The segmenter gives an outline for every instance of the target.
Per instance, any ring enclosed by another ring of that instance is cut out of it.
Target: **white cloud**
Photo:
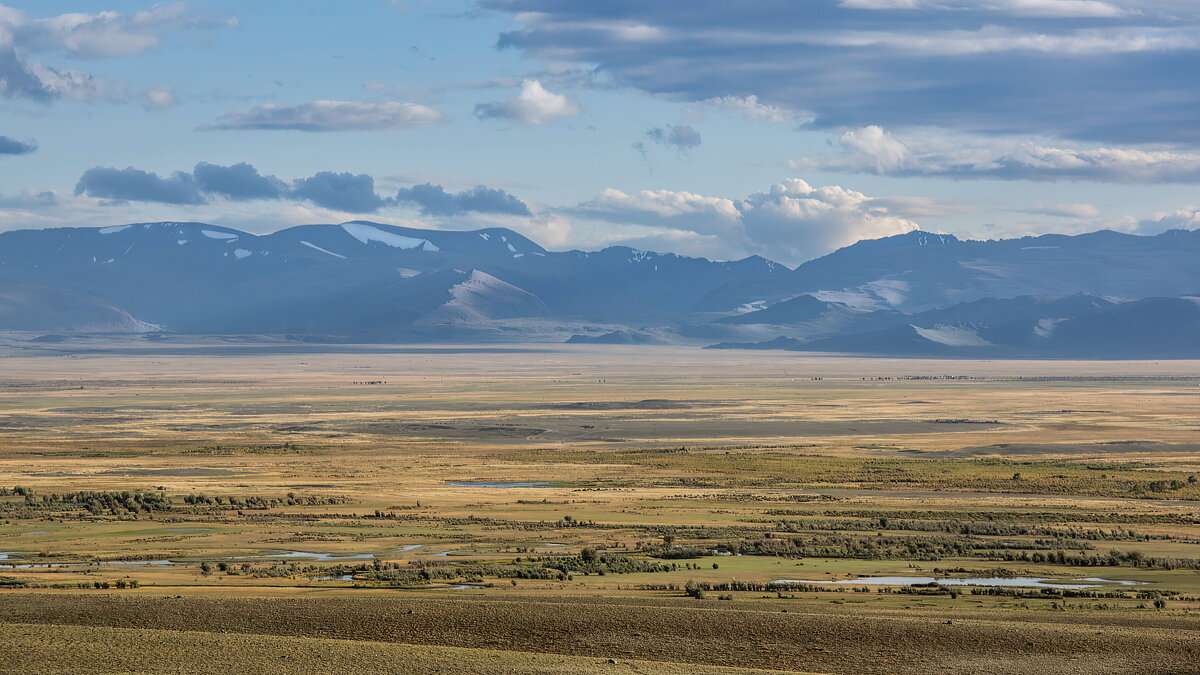
[[[834,31],[782,37],[783,44],[812,45],[860,49],[870,47],[882,48],[907,54],[940,55],[968,55],[1004,52],[1037,52],[1050,54],[1084,56],[1091,55],[1192,50],[1200,48],[1200,37],[1192,29],[1148,27],[1110,28],[1082,28],[1065,32],[1034,32],[1002,26],[984,26],[977,29],[942,30],[919,32],[906,32],[883,30],[861,31]]]
[[[510,119],[533,125],[539,125],[580,114],[582,110],[579,105],[564,95],[549,91],[537,80],[527,79],[522,82],[520,92],[511,99],[478,104],[475,108],[475,115],[482,119],[489,118]]]
[[[444,119],[440,112],[419,104],[399,102],[370,103],[366,102],[320,100],[291,106],[268,104],[249,109],[230,112],[201,129],[212,130],[253,129],[258,130],[293,130],[313,132],[387,130],[426,127],[440,122]]]
[[[578,214],[612,222],[637,224],[650,226],[686,229],[705,234],[721,233],[727,235],[734,233],[740,229],[741,213],[732,200],[706,196],[684,191],[658,190],[646,190],[631,194],[609,188],[604,190],[595,198],[579,205],[574,211]]]
[[[886,173],[905,168],[912,160],[912,153],[906,145],[878,126],[870,126],[844,132],[840,140],[841,145],[851,151],[856,152],[873,160],[877,172]]]
[[[485,7],[511,13],[519,22],[497,44],[547,61],[603,70],[616,88],[630,88],[687,104],[757,95],[764,102],[811,118],[812,128],[843,129],[878,124],[890,130],[907,132],[930,124],[967,133],[1019,135],[1113,144],[1143,143],[1193,145],[1196,139],[1194,114],[1200,95],[1191,66],[1200,51],[1200,13],[1178,0],[851,0],[817,3],[789,3],[772,0],[691,3],[661,2],[623,3],[620,14],[624,24],[644,26],[642,41],[626,40],[614,26],[611,3],[575,3],[541,0],[478,0]]]
[[[236,25],[234,18],[222,21],[190,12],[183,2],[152,6],[146,10],[126,14],[110,11],[94,13],[74,12],[43,18],[32,18],[23,11],[0,4],[0,95],[46,101],[62,98],[73,100],[126,100],[125,85],[104,80],[82,71],[61,69],[30,60],[31,54],[61,52],[81,59],[98,59],[127,56],[157,49],[168,34],[186,31],[207,30]]]
[[[941,176],[957,178],[983,178],[1045,181],[1073,180],[1141,184],[1164,183],[1200,183],[1200,153],[1104,147],[1094,148],[1062,148],[1036,142],[1023,143],[929,130],[907,138],[899,139],[876,125],[844,132],[837,142],[843,152],[834,156],[816,156],[793,160],[790,165],[797,170],[819,170],[901,176]]]
[[[1140,221],[1137,228],[1140,234],[1155,234],[1175,229],[1195,229],[1200,228],[1200,207],[1189,206],[1172,212],[1165,212],[1155,213],[1151,218]]]
[[[779,123],[787,123],[793,119],[793,114],[789,111],[777,106],[761,103],[756,95],[749,95],[744,97],[728,96],[709,98],[691,105],[688,109],[691,114],[699,115],[708,110],[716,110],[739,115],[751,120]]]
[[[178,104],[178,99],[173,87],[154,87],[143,92],[143,104],[147,109],[160,110],[173,107]]]
[[[801,179],[788,179],[765,192],[752,195],[740,204],[746,236],[767,253],[787,262],[799,262],[826,254],[860,240],[895,235],[918,229],[917,223],[894,215],[885,209],[871,205],[871,199],[861,193],[838,186],[813,187]]]
[[[1094,204],[1084,203],[1039,204],[1020,210],[1025,213],[1067,218],[1084,219],[1094,219],[1100,217],[1100,211]]]
[[[638,235],[640,240],[667,237],[670,241],[687,242],[691,249],[719,250],[724,258],[756,254],[787,263],[797,263],[823,255],[862,239],[900,234],[917,228],[916,223],[893,213],[887,206],[861,193],[838,186],[813,187],[801,179],[788,179],[763,192],[755,193],[740,201],[667,190],[644,191],[631,194],[613,189],[604,190],[597,198],[581,204],[571,211],[576,215],[620,224],[654,228],[654,233]]]
[[[1128,11],[1111,3],[1098,0],[840,0],[841,6],[853,9],[880,10],[941,10],[960,11],[974,9],[1017,16],[1057,18],[1111,18],[1126,15]]]

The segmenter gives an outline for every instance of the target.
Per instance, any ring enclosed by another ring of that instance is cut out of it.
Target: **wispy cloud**
[[[901,139],[876,125],[843,132],[835,145],[841,152],[832,155],[803,157],[792,161],[791,166],[798,170],[817,170],[913,177],[937,177],[1045,181],[1086,181],[1135,184],[1173,183],[1200,183],[1200,153],[1180,151],[1109,147],[1087,148],[1064,148],[1033,142],[1017,142],[977,137],[934,134]]]
[[[93,13],[76,12],[36,19],[23,11],[0,4],[0,96],[48,102],[58,99],[91,101],[104,100],[122,101],[128,99],[128,86],[83,71],[56,67],[34,60],[36,54],[65,53],[78,59],[91,60],[128,56],[157,49],[168,35],[185,32],[210,32],[221,27],[236,26],[236,19],[220,19],[204,13],[193,12],[182,2],[154,5],[148,9],[131,13],[108,11]]]
[[[435,109],[420,104],[401,102],[385,102],[379,103],[347,101],[319,100],[312,102],[288,106],[268,104],[228,113],[216,121],[200,128],[204,130],[275,130],[312,132],[375,131],[427,127],[443,121],[443,115]]]
[[[558,63],[594,68],[609,75],[615,85],[689,103],[747,100],[799,116],[811,114],[813,129],[877,126],[904,131],[913,127],[936,126],[960,132],[1035,136],[1120,144],[1132,142],[1191,143],[1198,141],[1194,112],[1200,105],[1200,14],[1161,0],[851,0],[838,3],[784,3],[777,0],[747,0],[735,3],[625,3],[618,13],[607,3],[574,3],[563,0],[481,0],[485,7],[511,13],[518,25],[499,37],[498,45]]]

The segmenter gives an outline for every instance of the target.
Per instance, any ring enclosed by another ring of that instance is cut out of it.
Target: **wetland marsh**
[[[505,654],[493,672],[520,672],[520,654],[623,660],[649,673],[744,667],[796,672],[1012,672],[1183,672],[1200,658],[1200,466],[1200,362],[934,361],[612,346],[540,345],[529,350],[343,348],[315,353],[5,353],[0,384],[0,609],[7,623],[30,627],[3,632],[12,649],[57,626],[69,640],[127,639],[135,669],[137,649],[155,631],[241,635],[258,649],[281,649],[278,636],[344,640],[353,645],[422,645]],[[295,672],[323,672],[318,658]]]

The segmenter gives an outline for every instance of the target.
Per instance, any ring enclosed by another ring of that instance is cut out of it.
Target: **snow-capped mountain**
[[[613,246],[600,251],[551,252],[512,230],[438,231],[354,221],[337,225],[306,225],[261,235],[203,223],[163,222],[100,227],[0,232],[0,330],[142,331],[155,327],[186,333],[281,333],[377,340],[518,340],[555,335],[581,342],[663,343],[680,341],[734,347],[905,354],[1044,355],[1200,355],[1192,324],[1200,318],[1193,295],[1200,290],[1200,231],[1174,231],[1151,237],[1110,232],[975,242],[923,232],[857,243],[792,270],[757,256],[727,263]]]
[[[727,282],[783,275],[788,269],[757,257],[729,263],[615,247],[596,252],[550,252],[524,236],[503,228],[462,231],[421,230],[359,221],[333,225],[301,225],[262,236],[204,223],[160,222],[93,228],[66,228],[0,232],[0,283],[31,284],[92,294],[149,323],[184,332],[315,332],[343,335],[397,336],[413,325],[467,324],[530,317],[616,322],[635,320],[673,321],[685,316],[700,297]]]

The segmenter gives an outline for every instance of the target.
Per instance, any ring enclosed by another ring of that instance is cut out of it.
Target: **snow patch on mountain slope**
[[[990,346],[991,344],[973,331],[967,328],[955,326],[936,325],[932,328],[923,328],[913,325],[911,327],[923,338],[942,345],[957,347]]]
[[[219,240],[237,240],[238,235],[230,233],[211,230],[201,230],[202,234],[206,237]]]
[[[425,251],[436,251],[441,250],[427,239],[409,237],[385,231],[371,225],[363,223],[343,223],[341,228],[363,244],[367,244],[372,241],[377,241],[386,245],[406,250],[419,248]]]
[[[1057,324],[1065,320],[1064,319],[1046,318],[1042,318],[1037,321],[1034,327],[1034,332],[1037,337],[1047,338],[1052,336]]]
[[[480,323],[494,320],[547,315],[549,310],[543,301],[535,295],[484,272],[473,269],[467,278],[449,289],[451,299],[421,319],[421,323],[453,324]]]
[[[300,243],[310,248],[334,257],[341,259],[347,259],[347,257],[343,255],[333,252],[318,246],[307,241],[301,240]]]
[[[808,294],[822,301],[840,303],[855,309],[866,311],[893,309],[905,302],[911,289],[911,284],[905,281],[889,279],[879,279],[858,286],[839,290],[820,290]]]

